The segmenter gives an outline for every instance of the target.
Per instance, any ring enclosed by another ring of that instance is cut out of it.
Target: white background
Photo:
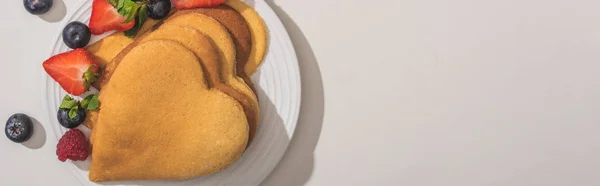
[[[302,108],[297,130],[288,152],[264,185],[271,186],[330,185],[497,186],[593,186],[600,185],[600,100],[600,10],[600,1],[594,0],[376,0],[325,1],[321,0],[268,0],[290,33],[299,57],[303,83]],[[51,14],[40,17],[28,14],[19,0],[2,1],[0,13],[0,107],[0,118],[7,119],[12,113],[23,112],[37,119],[35,139],[24,145],[16,144],[6,139],[0,140],[0,185],[78,185],[66,164],[58,161],[55,154],[56,141],[49,127],[42,127],[51,121],[43,105],[44,73],[41,64],[48,57],[54,38],[62,28],[58,22],[79,0],[56,0]]]

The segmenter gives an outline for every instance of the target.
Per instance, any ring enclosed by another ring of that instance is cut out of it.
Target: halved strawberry
[[[122,31],[131,29],[134,25],[136,21],[130,21],[126,23],[122,23],[127,20],[127,16],[121,16],[115,7],[114,7],[105,0],[94,0],[92,6],[92,11],[90,21],[88,26],[90,29],[92,34],[97,35],[101,34],[105,32],[113,30],[117,30]]]
[[[188,9],[202,7],[214,7],[222,4],[226,2],[226,0],[172,0],[173,5],[178,9]]]
[[[80,95],[89,90],[90,84],[96,80],[99,75],[98,71],[99,69],[97,64],[93,61],[93,57],[86,51],[80,48],[71,51],[55,55],[43,62],[43,67],[48,74],[57,82],[61,85],[62,88],[70,94],[77,96]]]

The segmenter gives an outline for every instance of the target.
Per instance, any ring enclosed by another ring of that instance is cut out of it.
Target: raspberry
[[[89,145],[84,135],[80,130],[76,129],[71,129],[65,133],[58,142],[57,147],[56,153],[59,160],[63,162],[69,159],[75,161],[81,161],[86,160],[89,154]]]

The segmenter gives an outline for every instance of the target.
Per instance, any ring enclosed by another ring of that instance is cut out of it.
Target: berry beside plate
[[[34,15],[40,15],[46,13],[50,10],[53,5],[53,0],[23,0],[23,4],[26,10],[30,13]]]
[[[12,141],[17,143],[21,143],[26,141],[29,140],[33,133],[33,123],[30,117],[24,114],[18,113],[13,115],[7,120],[5,128],[5,133],[8,138]]]

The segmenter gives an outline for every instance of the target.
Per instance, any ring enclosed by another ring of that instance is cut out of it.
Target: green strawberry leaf
[[[87,110],[94,110],[98,108],[99,106],[99,101],[97,96],[95,95],[89,95],[81,101],[81,106]]]
[[[119,10],[123,8],[125,0],[118,0],[117,7],[116,5],[117,10]]]
[[[112,6],[116,8],[118,6],[119,2],[116,0],[107,0],[108,3],[112,5]]]
[[[91,84],[97,80],[100,74],[98,72],[94,72],[93,69],[97,66],[95,65],[91,65],[88,69],[83,75],[84,85],[86,88],[86,90],[89,90]]]
[[[129,37],[130,38],[134,38],[137,34],[141,28],[144,24],[144,23],[147,19],[147,5],[143,4],[139,9],[136,17],[135,20],[136,21],[134,27],[124,32],[125,36]]]
[[[65,95],[61,104],[59,107],[61,109],[70,109],[77,105],[78,101],[74,99],[68,95]]]
[[[70,109],[68,114],[69,118],[73,119],[74,118],[76,117],[78,109],[78,106],[75,106]]]

